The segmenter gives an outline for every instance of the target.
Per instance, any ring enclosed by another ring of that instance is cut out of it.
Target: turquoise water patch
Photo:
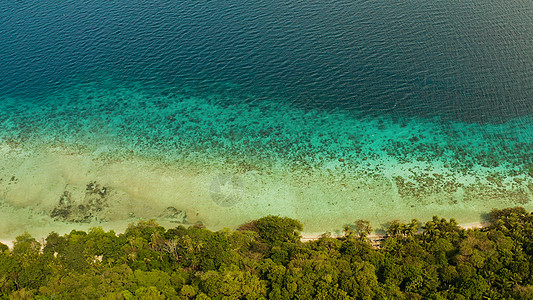
[[[179,218],[174,222],[192,224],[200,221],[211,227],[235,226],[266,214],[279,214],[301,219],[310,231],[336,230],[356,219],[368,219],[377,224],[397,218],[428,217],[434,214],[453,215],[466,222],[479,220],[480,214],[494,207],[531,205],[533,186],[532,142],[533,124],[529,117],[517,118],[502,124],[469,124],[434,118],[404,118],[393,115],[374,117],[343,111],[304,110],[280,104],[284,101],[250,101],[246,103],[232,103],[224,95],[214,94],[207,98],[176,92],[155,94],[141,86],[95,85],[79,86],[56,93],[35,105],[12,98],[2,100],[1,139],[5,163],[2,172],[2,202],[8,206],[33,211],[50,219],[50,224],[61,223],[127,222],[140,218],[161,217],[170,208]]]

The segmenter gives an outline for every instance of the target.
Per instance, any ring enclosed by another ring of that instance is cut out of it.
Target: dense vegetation
[[[239,230],[214,232],[198,227],[181,227],[166,229],[151,221],[131,225],[123,235],[93,227],[89,232],[73,231],[63,236],[51,232],[43,245],[29,235],[17,236],[12,251],[0,243],[0,297],[16,299],[72,299],[95,298],[120,299],[356,299],[533,299],[533,215],[520,208],[493,210],[489,217],[490,225],[482,229],[466,230],[459,228],[453,218],[449,221],[435,217],[420,228],[416,219],[407,224],[392,222],[388,228],[388,235],[378,247],[373,247],[366,237],[371,230],[367,222],[361,221],[346,227],[346,236],[340,240],[325,236],[319,240],[303,243],[299,240],[300,223],[293,219],[270,216],[243,225]]]

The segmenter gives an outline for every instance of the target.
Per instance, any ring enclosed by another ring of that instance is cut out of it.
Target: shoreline
[[[317,240],[324,236],[327,233],[316,234],[318,233],[307,233],[303,232],[300,238],[301,242],[307,242]],[[485,222],[474,222],[472,223],[459,224],[459,227],[466,230],[469,229],[473,229],[486,227],[489,224]],[[366,237],[371,241],[369,242],[375,242],[384,238],[387,234],[378,234],[374,232]],[[14,245],[14,241],[0,240],[0,243],[4,244],[8,246],[11,251]],[[329,237],[337,239],[339,238],[343,238],[344,234],[329,233]]]
[[[7,245],[11,251],[13,249],[13,245],[14,246],[12,241],[0,240],[0,243]]]
[[[462,229],[466,230],[471,229],[483,228],[489,225],[487,222],[473,222],[471,223],[459,224],[458,226]],[[319,234],[314,233],[310,234],[301,234],[300,241],[305,242],[317,240],[324,236],[324,234]],[[372,242],[382,239],[388,235],[386,234],[380,234],[374,232],[366,237]],[[336,234],[330,233],[329,237],[337,239],[339,238],[343,238],[345,234]]]

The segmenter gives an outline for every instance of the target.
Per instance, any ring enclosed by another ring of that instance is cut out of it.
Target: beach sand
[[[300,241],[305,242],[321,239],[325,235],[324,233],[320,234],[314,233],[302,233]],[[482,228],[489,225],[488,223],[484,222],[475,222],[472,223],[459,224],[459,227],[466,230],[471,229]],[[371,241],[375,241],[383,239],[387,234],[374,232],[366,237]],[[327,234],[326,236],[333,238],[342,238],[345,236],[342,234]]]
[[[8,246],[11,249],[13,249],[13,242],[11,241],[4,240],[0,240],[0,244],[1,243]]]

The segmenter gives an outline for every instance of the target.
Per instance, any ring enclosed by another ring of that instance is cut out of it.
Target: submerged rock
[[[72,193],[68,191],[64,191],[60,197],[58,203],[50,213],[50,216],[56,221],[80,223],[87,223],[96,220],[101,220],[101,212],[109,206],[106,197],[109,192],[108,188],[100,185],[93,181],[86,185],[84,198],[77,200],[73,199]]]
[[[86,189],[87,194],[94,195],[98,195],[102,197],[105,197],[106,193],[107,195],[108,189],[104,186],[102,186],[96,183],[96,181],[94,181],[87,184]]]
[[[177,223],[181,224],[188,223],[187,216],[185,212],[181,210],[175,209],[177,208],[170,206],[172,207],[167,207],[158,217],[166,219],[173,223]]]

